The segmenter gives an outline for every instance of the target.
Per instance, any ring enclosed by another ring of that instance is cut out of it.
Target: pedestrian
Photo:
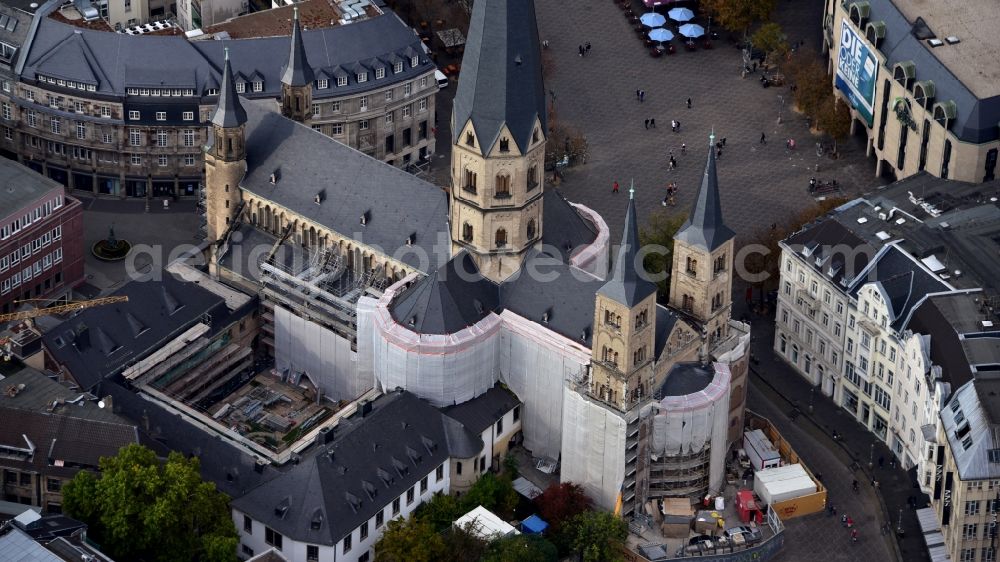
[[[846,519],[847,528],[853,528],[854,522],[853,520],[849,515]]]
[[[853,529],[851,532],[851,537],[852,543],[856,543],[857,541],[858,533],[857,529]]]
[[[884,460],[885,460],[883,456],[880,456],[878,460],[878,464],[880,469],[884,467]]]
[[[672,119],[671,124],[672,132],[677,132],[677,121]]]
[[[682,143],[681,148],[681,150],[682,154],[686,153],[686,143]]]
[[[668,205],[668,200],[670,196],[668,195],[666,195],[661,202],[661,205],[665,207]]]
[[[641,96],[641,90],[637,88],[636,93],[637,100],[639,100]]]
[[[619,191],[619,183],[616,181],[613,182],[613,187],[612,192],[614,193],[618,193]]]
[[[755,73],[757,69],[757,63],[756,59],[753,63],[752,68],[752,72],[754,72]]]
[[[855,479],[852,484],[852,488],[854,492],[858,492],[859,488],[859,484],[857,480]]]
[[[656,128],[655,122],[655,118],[650,118],[649,123],[650,128]]]
[[[722,146],[725,147],[726,145],[726,139],[724,136],[721,141]]]
[[[717,150],[716,156],[717,158],[721,158],[722,150],[720,146]]]
[[[877,491],[879,488],[879,483],[877,480],[873,480],[873,488]]]
[[[644,102],[644,98],[645,94],[644,90],[640,90],[639,93],[639,100],[640,102]]]
[[[591,48],[591,44],[588,40],[585,45],[585,54],[590,52]]]
[[[645,129],[647,129],[648,130],[650,126],[650,119],[646,118],[644,123]]]
[[[542,45],[543,49],[547,49],[549,46],[549,41],[547,40],[543,40]]]
[[[686,102],[688,110],[692,108],[692,102],[691,98],[687,98]]]
[[[760,138],[760,144],[766,144],[766,136],[764,132],[762,132]]]
[[[842,526],[846,527],[848,518],[847,514],[843,514],[841,517],[841,520]]]
[[[676,169],[676,160],[671,156],[669,160],[669,168],[671,171]]]
[[[579,45],[578,48],[578,52],[580,57],[584,57],[584,51],[585,53],[583,45]]]

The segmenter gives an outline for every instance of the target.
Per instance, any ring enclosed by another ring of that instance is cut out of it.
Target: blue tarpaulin
[[[521,522],[521,529],[523,533],[530,534],[539,534],[543,533],[549,524],[536,515],[532,515]]]

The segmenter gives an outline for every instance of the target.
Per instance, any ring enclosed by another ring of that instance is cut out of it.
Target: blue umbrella
[[[705,30],[702,26],[695,24],[685,24],[679,27],[679,33],[684,36],[690,38],[695,38],[703,36],[705,34]]]
[[[689,21],[694,18],[694,14],[690,9],[684,8],[675,8],[670,10],[669,10],[668,14],[671,19],[678,22],[685,22]]]
[[[651,30],[648,34],[648,36],[651,40],[661,42],[668,41],[672,40],[674,36],[673,33],[666,29],[660,28]]]
[[[666,19],[663,15],[653,12],[644,13],[640,18],[641,23],[645,26],[653,28],[660,27],[665,23]]]

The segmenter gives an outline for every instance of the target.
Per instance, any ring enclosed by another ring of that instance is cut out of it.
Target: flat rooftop
[[[924,41],[925,47],[980,99],[1000,95],[1000,22],[1000,7],[996,0],[891,0],[895,6],[911,24],[920,16],[941,41],[950,36],[958,37],[960,43],[948,44],[933,48]],[[888,41],[896,40],[887,36]]]
[[[64,191],[63,186],[57,182],[39,174],[26,167],[6,158],[0,158],[0,222],[9,216],[16,214],[27,204],[38,199],[48,192]]]
[[[712,364],[703,364],[695,362],[676,363],[669,371],[665,380],[660,389],[660,397],[675,396],[686,396],[704,390],[712,381],[715,375],[715,370]]]
[[[291,36],[293,10],[296,6],[299,10],[300,25],[305,29],[316,29],[336,26],[341,16],[341,12],[327,0],[306,0],[293,6],[281,7],[236,17],[219,24],[205,28],[204,31],[210,35],[225,32],[233,39],[258,37]]]

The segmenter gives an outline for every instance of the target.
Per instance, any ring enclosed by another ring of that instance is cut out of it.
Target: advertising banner
[[[873,122],[873,110],[877,76],[878,62],[868,47],[863,41],[863,37],[851,27],[849,20],[842,20],[842,30],[837,62],[836,85],[849,99],[852,105],[871,127]]]

